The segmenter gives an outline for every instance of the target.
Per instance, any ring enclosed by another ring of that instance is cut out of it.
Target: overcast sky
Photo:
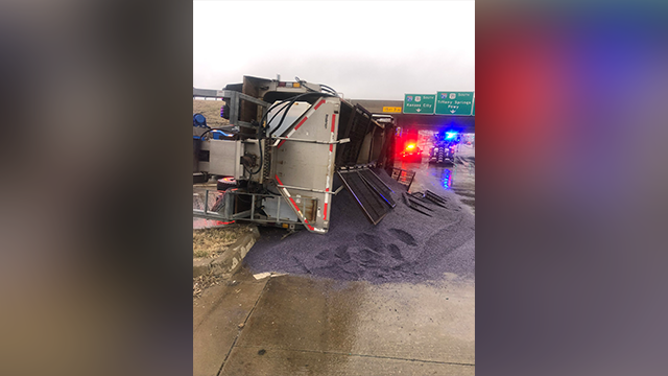
[[[193,87],[207,89],[220,89],[230,83],[240,83],[244,75],[274,78],[280,73],[282,80],[294,80],[295,75],[306,81],[325,84],[353,99],[393,99],[402,100],[405,93],[428,94],[440,91],[475,91],[475,1],[395,1],[346,2],[284,1],[259,2],[255,1],[195,1],[193,5],[194,22],[193,59]]]

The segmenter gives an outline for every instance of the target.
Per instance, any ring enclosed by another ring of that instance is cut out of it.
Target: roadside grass
[[[193,115],[199,113],[205,116],[207,121],[207,125],[214,128],[219,127],[225,126],[229,125],[229,121],[220,117],[220,110],[224,103],[223,101],[217,100],[211,100],[193,99]]]
[[[219,253],[224,250],[226,246],[233,244],[237,239],[239,235],[243,230],[240,226],[229,226],[231,227],[201,229],[193,230],[193,258],[201,258],[214,257]]]

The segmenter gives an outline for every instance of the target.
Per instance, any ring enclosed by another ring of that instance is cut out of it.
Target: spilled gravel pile
[[[433,204],[425,204],[433,210],[431,218],[407,207],[401,197],[402,187],[390,178],[383,170],[378,175],[395,191],[393,195],[397,204],[377,226],[370,224],[350,193],[345,189],[333,198],[330,230],[326,235],[311,234],[304,230],[281,240],[284,230],[261,227],[261,237],[245,258],[246,265],[255,273],[274,271],[279,272],[310,275],[341,280],[365,280],[373,283],[394,282],[417,282],[442,279],[445,273],[454,273],[463,277],[473,277],[475,272],[474,236],[475,230],[474,216],[463,209],[456,195],[450,191],[438,193],[446,198],[446,209]]]

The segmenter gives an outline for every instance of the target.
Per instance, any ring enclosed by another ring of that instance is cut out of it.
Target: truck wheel
[[[236,187],[236,182],[234,178],[232,177],[226,177],[217,180],[217,190],[222,191],[224,191],[230,188],[232,188]]]

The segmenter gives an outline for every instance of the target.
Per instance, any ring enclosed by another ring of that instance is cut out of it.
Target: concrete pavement
[[[453,276],[436,284],[393,284],[373,285],[366,282],[345,282],[288,275],[256,281],[247,270],[241,270],[236,281],[210,288],[194,304],[193,328],[194,342],[194,375],[387,375],[404,374],[473,375],[475,370],[474,281],[462,281]]]

